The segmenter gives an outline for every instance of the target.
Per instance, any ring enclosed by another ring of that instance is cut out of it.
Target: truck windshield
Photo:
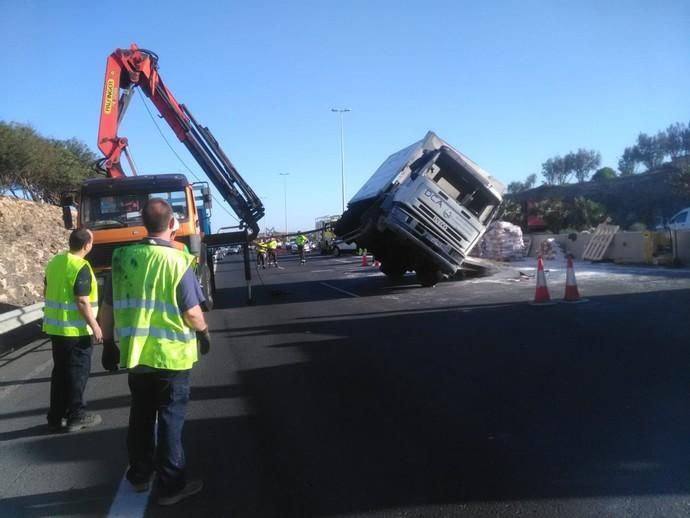
[[[175,217],[181,222],[188,220],[188,215],[186,195],[184,191],[173,191],[171,192],[114,194],[110,193],[101,195],[89,194],[82,200],[82,220],[84,225],[92,229],[116,228],[120,227],[139,226],[143,224],[141,210],[147,200],[151,198],[163,198],[172,206]]]
[[[445,154],[441,154],[436,161],[436,167],[430,169],[429,177],[449,196],[462,205],[483,223],[491,216],[498,203],[494,196],[474,178],[474,176]]]

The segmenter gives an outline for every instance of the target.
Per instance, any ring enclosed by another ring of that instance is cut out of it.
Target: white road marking
[[[52,364],[52,359],[50,359],[41,364],[36,367],[29,373],[18,380],[18,383],[4,387],[5,388],[0,389],[0,401],[6,398],[21,386],[23,381],[26,381],[33,378],[37,376],[46,369]]]
[[[327,283],[323,282],[319,283],[326,287],[330,288],[334,290],[352,297],[359,297],[359,295],[353,293],[337,287]]]
[[[146,492],[136,493],[130,483],[126,478],[126,471],[119,485],[118,490],[109,510],[108,518],[136,518],[143,517],[145,514],[151,489]]]
[[[322,273],[334,271],[333,269],[324,269],[322,270],[313,270],[309,272],[311,273]]]

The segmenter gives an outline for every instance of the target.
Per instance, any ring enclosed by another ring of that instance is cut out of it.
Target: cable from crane
[[[193,177],[198,182],[202,182],[202,181],[183,160],[175,150],[168,140],[155,119],[144,98],[142,93],[137,88],[137,91],[148,114],[164,141],[174,155],[184,167]],[[215,194],[211,193],[218,206],[228,214],[232,218],[239,223],[239,219],[227,209],[221,201],[219,201]]]

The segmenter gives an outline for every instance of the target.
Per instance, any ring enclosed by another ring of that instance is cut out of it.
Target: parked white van
[[[690,229],[690,207],[681,210],[671,218],[666,226],[666,228],[673,230],[681,230]]]

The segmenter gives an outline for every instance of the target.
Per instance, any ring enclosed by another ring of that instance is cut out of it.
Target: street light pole
[[[287,186],[286,188],[287,177],[291,173],[279,173],[280,176],[283,176],[284,190],[284,213],[285,231],[285,235],[284,239],[287,240],[288,231],[287,208]]]
[[[340,118],[340,125],[341,147],[341,196],[342,212],[345,213],[345,174],[344,170],[345,166],[344,140],[343,117],[343,113],[349,112],[352,110],[349,108],[340,108],[342,109],[331,108],[331,111],[339,114]]]

